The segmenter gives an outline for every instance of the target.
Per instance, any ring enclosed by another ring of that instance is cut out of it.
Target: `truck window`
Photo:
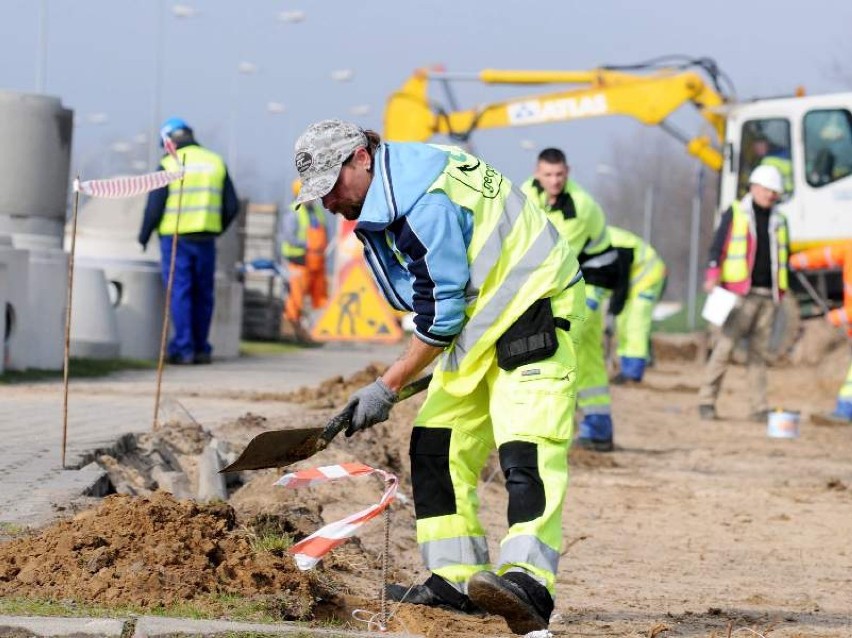
[[[806,175],[807,183],[814,187],[820,187],[846,177],[852,173],[852,114],[846,109],[811,110],[804,116],[804,132]]]
[[[740,149],[737,196],[741,197],[748,191],[748,179],[753,169],[762,164],[769,164],[778,168],[784,181],[785,196],[789,197],[793,191],[790,121],[781,117],[746,121],[743,125]]]

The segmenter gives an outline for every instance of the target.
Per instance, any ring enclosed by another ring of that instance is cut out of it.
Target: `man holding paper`
[[[708,421],[716,418],[715,403],[734,348],[741,339],[748,338],[748,364],[752,411],[751,418],[756,421],[765,421],[768,414],[766,365],[771,356],[769,342],[777,308],[788,287],[789,242],[786,218],[775,206],[784,191],[783,179],[776,166],[760,165],[754,169],[749,178],[749,192],[725,211],[715,232],[705,277],[704,291],[711,293],[717,286],[738,296],[735,306],[721,323],[721,333],[707,365],[704,381],[699,392],[701,418]]]

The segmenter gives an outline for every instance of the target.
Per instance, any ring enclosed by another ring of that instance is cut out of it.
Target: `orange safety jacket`
[[[827,318],[830,323],[835,326],[852,326],[852,242],[848,243],[814,248],[798,252],[792,255],[790,259],[790,267],[797,270],[833,268],[842,268],[844,292],[844,300],[843,307],[829,311]]]
[[[311,202],[300,206],[291,205],[291,218],[285,222],[285,236],[281,246],[281,254],[294,266],[303,266],[312,271],[325,272],[325,253],[328,243],[328,234],[325,215],[321,207]]]

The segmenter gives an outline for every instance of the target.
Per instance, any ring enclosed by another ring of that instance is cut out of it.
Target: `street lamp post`
[[[278,20],[285,23],[298,23],[304,21],[306,16],[305,12],[300,10],[293,10],[289,11],[281,11],[278,15]]]
[[[646,183],[644,194],[643,224],[642,239],[646,244],[650,244],[653,226],[653,211],[655,195],[655,186],[652,181],[651,183]],[[596,173],[601,176],[619,178],[619,171],[608,164],[599,163],[596,167]]]
[[[35,87],[37,93],[44,93],[46,85],[47,45],[48,11],[48,7],[47,0],[41,0],[39,6],[39,20]]]
[[[254,63],[246,61],[241,61],[237,66],[237,73],[232,77],[231,103],[230,108],[228,130],[227,153],[227,165],[232,175],[236,168],[237,151],[236,150],[236,120],[238,104],[238,86],[237,81],[240,75],[252,75],[257,73],[258,67]]]
[[[687,314],[689,330],[695,330],[697,319],[696,315],[697,307],[698,267],[698,258],[700,234],[701,208],[705,175],[703,164],[699,169],[696,182],[696,191],[693,196],[690,232],[690,247],[688,269],[688,285]]]
[[[148,162],[152,168],[156,165],[160,155],[160,142],[158,133],[161,122],[161,107],[164,66],[164,38],[166,7],[167,0],[159,0],[156,30],[155,66],[155,71],[152,101],[152,132],[148,141]],[[199,11],[190,5],[184,4],[174,4],[171,8],[172,15],[179,19],[190,19],[198,15]]]
[[[653,217],[654,195],[654,184],[652,183],[646,185],[644,203],[643,237],[643,239],[646,244],[650,244],[652,229]]]
[[[80,129],[91,127],[97,127],[105,125],[109,123],[109,117],[107,113],[103,112],[92,112],[81,118],[75,118],[74,125],[75,130],[74,141],[77,149],[78,149],[81,142],[80,137],[77,133]],[[74,172],[85,176],[89,174],[88,169],[97,155],[103,155],[103,147],[97,146],[94,148],[90,148],[84,155],[78,150],[74,151],[74,157],[72,160],[76,168]]]

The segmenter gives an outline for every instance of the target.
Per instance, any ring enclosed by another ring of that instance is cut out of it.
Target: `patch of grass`
[[[3,535],[11,537],[19,536],[28,532],[28,527],[9,522],[4,522],[0,521],[0,535]]]
[[[153,609],[145,609],[132,605],[105,606],[88,604],[70,600],[57,601],[26,598],[0,598],[0,615],[75,617],[128,617],[142,615],[165,617],[176,617],[200,620],[227,618],[227,620],[276,623],[281,621],[281,617],[275,613],[275,605],[265,598],[250,599],[235,595],[220,594],[203,597]]]
[[[32,533],[32,529],[28,527],[9,522],[0,522],[0,543],[2,543],[24,537]]]
[[[266,598],[247,598],[234,594],[216,594],[190,601],[186,601],[158,609],[149,613],[153,615],[167,617],[179,617],[195,619],[208,619],[225,618],[236,621],[276,623],[281,621],[281,617],[274,612],[275,606]]]
[[[706,297],[706,293],[700,292],[696,298],[695,324],[694,328],[690,328],[687,305],[685,303],[680,311],[659,322],[654,322],[653,327],[654,331],[666,333],[685,333],[705,330],[708,324],[701,316],[701,311],[705,302]]]
[[[282,618],[276,614],[274,600],[265,597],[250,599],[235,595],[220,594],[155,609],[143,609],[129,605],[103,606],[93,605],[67,600],[62,601],[19,598],[0,598],[0,615],[63,617],[128,618],[144,615],[202,620],[223,619],[241,622],[280,623]],[[216,634],[233,638],[279,638],[281,633],[250,631],[235,631]],[[320,634],[326,638],[344,638],[348,633],[330,634],[328,629],[336,629],[339,623],[324,623]],[[294,634],[287,634],[295,638],[310,638],[319,635],[308,626]]]
[[[69,362],[69,378],[93,378],[106,376],[112,373],[127,370],[144,370],[156,368],[156,361],[128,359],[113,359],[101,360],[82,358],[71,358]],[[12,384],[61,379],[63,375],[63,370],[28,369],[23,371],[7,371],[0,375],[0,384]]]
[[[250,537],[250,545],[255,553],[270,553],[281,556],[294,544],[294,540],[292,536],[288,534],[263,533]]]
[[[300,350],[299,346],[292,343],[288,343],[275,341],[241,341],[240,346],[240,355],[249,357],[254,356],[263,356],[287,354]]]
[[[54,600],[12,597],[14,598],[0,598],[0,614],[5,615],[73,617],[77,616],[98,617],[112,617],[131,614],[139,614],[138,610],[127,607],[106,607],[84,604],[69,600],[58,601]]]

